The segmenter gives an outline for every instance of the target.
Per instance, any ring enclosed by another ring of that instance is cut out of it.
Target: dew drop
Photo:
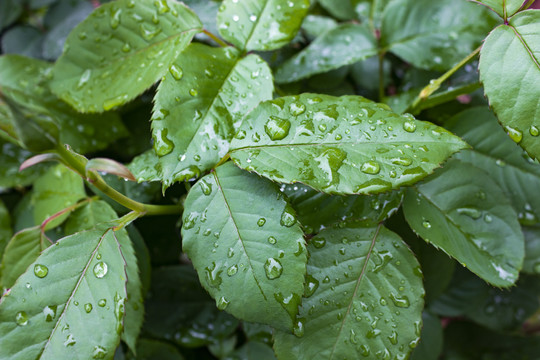
[[[282,265],[280,261],[274,258],[268,258],[265,263],[264,266],[265,271],[267,278],[271,280],[276,279],[280,277],[283,271],[283,269]]]
[[[24,326],[28,324],[28,316],[26,312],[25,311],[21,311],[17,313],[15,317],[15,322],[20,326]]]
[[[92,357],[94,359],[103,359],[105,358],[107,353],[106,349],[100,346],[95,346],[93,350]]]
[[[110,25],[112,29],[117,29],[120,24],[121,20],[120,17],[122,10],[120,9],[110,8]]]
[[[280,118],[275,116],[270,116],[269,120],[265,123],[265,132],[271,140],[275,141],[284,139],[289,133],[290,128],[291,124],[289,120]]]
[[[200,183],[201,191],[202,191],[204,195],[209,196],[212,192],[212,184],[208,183],[203,179],[198,183]]]
[[[108,271],[108,267],[106,263],[104,262],[99,262],[94,266],[93,271],[94,275],[98,278],[102,278],[106,275]]]
[[[315,292],[319,286],[319,281],[311,275],[306,275],[306,280],[304,292],[304,296],[307,298],[312,296]]]
[[[223,296],[222,296],[216,301],[216,305],[219,310],[224,310],[228,306],[230,302]]]
[[[84,310],[85,308],[86,313],[90,313],[92,311],[93,307],[91,303],[86,303],[84,306]]]
[[[266,224],[266,220],[265,218],[261,218],[257,221],[257,225],[260,227],[264,226],[265,222]]]
[[[412,164],[412,159],[407,157],[400,157],[396,158],[393,158],[392,160],[392,164],[397,165],[404,166],[408,166]]]
[[[229,276],[233,276],[237,273],[238,269],[238,266],[237,265],[233,265],[229,267],[227,271],[227,275]]]
[[[150,25],[144,23],[140,25],[140,33],[144,40],[149,41],[150,41],[161,32],[161,28],[157,27],[154,27]]]
[[[321,237],[316,237],[312,239],[311,242],[315,248],[319,249],[323,248],[326,244],[326,239],[325,239]]]
[[[122,47],[122,52],[126,53],[130,51],[131,51],[131,46],[130,44],[126,42]]]
[[[45,265],[37,264],[34,267],[34,272],[35,276],[39,278],[43,278],[47,276],[48,274],[48,269]]]
[[[379,173],[380,171],[380,165],[375,161],[367,161],[362,165],[361,170],[363,172],[366,174],[375,175]]]
[[[171,153],[174,148],[174,144],[168,137],[168,129],[155,129],[153,136],[154,142],[154,148],[157,155],[161,157]]]
[[[515,128],[508,126],[505,127],[505,128],[509,136],[514,142],[519,144],[522,140],[523,136],[523,133],[519,130]]]
[[[294,213],[294,209],[288,205],[284,208],[282,215],[281,216],[280,223],[282,226],[289,227],[293,226],[296,222],[296,217]]]
[[[465,207],[463,208],[458,208],[457,210],[458,214],[467,216],[475,220],[481,217],[482,213],[481,211],[475,208],[469,207]]]
[[[196,97],[198,95],[198,91],[195,89],[193,88],[189,90],[189,94],[194,97]]]
[[[293,334],[297,337],[303,337],[305,332],[305,323],[306,319],[304,318],[297,318],[293,326]]]
[[[289,109],[290,113],[294,116],[298,116],[304,113],[306,109],[306,106],[300,102],[294,102],[290,104]]]
[[[57,307],[56,305],[52,305],[50,306],[46,306],[43,310],[43,312],[45,316],[45,321],[47,322],[51,322],[55,319],[56,315]]]
[[[236,139],[241,140],[245,138],[246,136],[246,132],[244,130],[240,130],[235,136]]]
[[[105,307],[107,303],[106,299],[100,299],[98,302],[98,306],[101,307]]]
[[[534,125],[532,125],[529,129],[529,131],[530,135],[536,137],[540,135],[540,129]]]
[[[66,347],[72,346],[76,344],[76,341],[72,334],[69,334],[66,339],[64,343],[62,344]]]
[[[410,304],[408,297],[404,295],[400,297],[392,293],[390,293],[390,297],[393,302],[395,305],[395,306],[403,308],[407,308],[411,305]]]
[[[169,71],[173,78],[178,81],[179,80],[181,80],[183,76],[183,71],[181,67],[175,64],[174,64],[169,67]]]
[[[268,239],[268,243],[269,243],[273,245],[275,245],[277,242],[276,238],[272,236],[269,236]]]
[[[414,122],[410,121],[407,121],[403,123],[403,129],[406,131],[411,133],[415,132],[416,128],[416,124]]]

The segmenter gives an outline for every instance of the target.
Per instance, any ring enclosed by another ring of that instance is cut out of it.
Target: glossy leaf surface
[[[456,161],[451,161],[443,168],[419,184],[407,191],[404,202],[404,210],[406,218],[412,229],[426,241],[441,249],[486,281],[500,287],[507,287],[515,282],[522,267],[524,255],[524,241],[515,212],[497,184],[478,168]]]
[[[126,274],[124,268],[125,264],[114,232],[105,226],[94,230],[78,233],[62,239],[48,249],[33,263],[12,288],[8,296],[4,296],[0,305],[0,359],[48,359],[69,358],[75,353],[84,358],[111,357],[119,341],[124,314],[125,290]],[[23,297],[26,301],[20,302]]]
[[[347,221],[361,221],[365,223],[377,224],[393,214],[400,207],[403,196],[403,192],[397,191],[371,196],[361,195],[352,195],[348,196],[330,195],[319,192],[305,185],[300,184],[282,185],[281,190],[286,194],[297,213],[299,221],[304,227],[304,233],[316,233],[321,230],[332,225],[340,225]]]
[[[467,110],[453,117],[447,124],[448,128],[462,138],[473,147],[473,150],[465,150],[456,154],[456,158],[485,170],[490,176],[504,191],[518,215],[520,222],[525,225],[532,225],[539,222],[540,216],[540,198],[531,195],[531,188],[540,187],[540,165],[534,163],[526,156],[521,148],[505,134],[504,130],[497,124],[497,119],[487,107]]]
[[[4,94],[12,98],[23,106],[32,111],[45,114],[53,118],[59,125],[59,137],[61,143],[68,144],[77,151],[84,153],[101,149],[128,133],[117,114],[111,113],[99,115],[86,115],[78,113],[65,103],[59,100],[49,89],[52,65],[44,61],[13,55],[0,56],[0,85]]]
[[[513,15],[521,8],[524,3],[524,0],[479,0],[475,2],[481,3],[487,6],[498,14],[505,19]]]
[[[294,335],[283,332],[276,333],[274,348],[279,359],[309,359],[378,358],[404,358],[417,344],[420,334],[424,290],[421,281],[421,271],[415,258],[408,248],[396,234],[380,226],[367,228],[326,229],[312,239],[308,248],[310,255],[305,293],[298,317],[298,327]]]
[[[291,41],[296,34],[309,7],[309,0],[298,0],[294,1],[282,0],[224,0],[219,9],[217,20],[219,33],[228,41],[240,49],[250,50],[270,50],[279,48]]]
[[[52,91],[80,112],[102,112],[124,104],[136,97],[164,75],[170,65],[183,49],[188,45],[195,33],[201,30],[202,25],[196,15],[181,3],[171,0],[120,0],[110,3],[104,4],[97,9],[71,32],[67,39],[63,54],[55,64],[53,71],[54,77],[51,83]]]
[[[229,312],[236,317],[244,320],[265,323],[282,330],[291,330],[303,289],[303,282],[307,257],[303,236],[292,208],[286,203],[278,189],[269,181],[244,172],[228,162],[200,180],[189,193],[186,199],[182,229],[183,249],[193,262],[203,286],[215,300],[218,308]]]
[[[82,178],[77,174],[63,165],[59,164],[51,168],[34,183],[34,189],[32,199],[34,206],[34,218],[35,224],[40,224],[45,220],[56,213],[74,204],[79,200],[86,197]],[[49,223],[50,228],[60,224],[68,217],[67,213],[56,218]]]
[[[474,50],[480,43],[496,23],[487,9],[467,1],[443,0],[436,1],[428,0],[397,0],[390,3],[386,8],[383,14],[381,33],[381,45],[387,50],[419,68],[444,71],[450,68]]]
[[[131,166],[138,180],[162,180],[166,188],[174,182],[188,180],[214,167],[228,151],[230,142],[240,124],[242,118],[261,101],[271,99],[273,87],[270,69],[264,61],[256,55],[250,55],[241,59],[239,52],[232,48],[213,48],[200,44],[192,44],[180,56],[169,69],[168,73],[160,85],[154,100],[152,127],[155,154],[150,154],[139,159]]]
[[[354,24],[343,24],[323,34],[314,41],[306,48],[288,60],[278,68],[275,78],[277,83],[287,83],[292,82],[351,64],[377,54],[377,49],[376,40],[372,32],[367,26]]]
[[[231,145],[231,157],[240,167],[257,173],[276,181],[287,183],[301,182],[317,190],[337,194],[363,194],[383,192],[416,182],[431,172],[453,153],[467,146],[464,142],[445,130],[430,123],[416,120],[410,115],[398,116],[385,105],[377,104],[359,96],[345,96],[338,98],[325,95],[303,94],[298,96],[284,97],[262,103],[245,118]]]
[[[520,13],[511,18],[508,25],[502,25],[495,29],[486,39],[480,54],[480,77],[484,85],[484,90],[491,106],[510,137],[514,141],[524,148],[532,157],[540,158],[540,142],[537,138],[540,134],[540,104],[538,100],[540,96],[540,10],[529,10]]]

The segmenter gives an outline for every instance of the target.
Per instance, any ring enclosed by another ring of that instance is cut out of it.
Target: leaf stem
[[[98,173],[91,171],[87,172],[86,167],[87,159],[65,147],[60,145],[56,148],[56,152],[61,158],[62,162],[68,167],[78,173],[81,177],[101,191],[104,194],[121,205],[142,215],[154,215],[179,214],[183,211],[183,207],[180,205],[160,205],[144,204],[131,199],[108,185]]]
[[[226,43],[218,37],[209,31],[205,29],[204,28],[202,32],[213,40],[217,43],[222,47],[226,47],[229,45]]]
[[[462,67],[474,58],[481,51],[481,46],[480,46],[467,56],[463,59],[457,64],[437,79],[431,80],[429,84],[421,90],[421,91],[406,111],[412,113],[417,112],[418,109],[421,103],[426,100],[429,96],[439,89],[443,82],[447,80],[451,76]]]

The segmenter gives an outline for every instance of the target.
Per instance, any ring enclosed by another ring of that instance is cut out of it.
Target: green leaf
[[[153,360],[157,359],[162,360],[184,360],[184,358],[178,351],[175,347],[165,342],[158,341],[149,339],[141,339],[138,344],[137,349],[137,356],[129,357],[127,359],[148,360]]]
[[[351,20],[356,19],[356,15],[355,9],[356,5],[361,1],[359,0],[318,0],[319,4],[327,11],[333,16],[341,20]]]
[[[523,272],[531,274],[540,274],[540,226],[531,227],[524,227],[522,228],[525,239],[525,257],[523,267]]]
[[[146,302],[147,315],[144,330],[154,338],[166,339],[171,340],[183,347],[198,347],[213,343],[232,334],[238,326],[238,321],[228,314],[217,309],[214,302],[200,285],[196,273],[190,265],[162,267],[154,270],[152,274],[151,290]]]
[[[301,29],[307,38],[311,40],[318,37],[322,35],[326,32],[335,28],[338,26],[338,22],[332,18],[324,16],[318,15],[307,15],[303,21]]]
[[[438,360],[442,351],[443,339],[443,331],[440,318],[426,311],[424,311],[422,316],[423,324],[420,341],[418,347],[415,348],[411,355],[411,360]]]
[[[516,13],[520,9],[524,3],[524,0],[478,0],[474,2],[482,3],[498,14],[504,19],[510,17]]]
[[[4,33],[1,40],[3,53],[8,54],[18,54],[31,57],[40,57],[42,52],[42,46],[44,37],[41,31],[35,27],[31,26],[22,25],[20,26],[15,26]]]
[[[125,264],[114,231],[104,225],[93,230],[79,233],[62,239],[42,253],[14,285],[8,295],[3,297],[0,306],[0,359],[59,359],[70,358],[75,354],[82,358],[111,358],[119,342],[123,319],[126,294],[125,286],[126,276],[124,268]]]
[[[475,149],[463,151],[456,154],[456,158],[480,168],[490,174],[490,178],[496,181],[511,202],[513,207],[518,214],[518,218],[522,224],[531,225],[539,222],[540,216],[540,198],[531,195],[531,189],[540,187],[540,166],[525,155],[522,149],[510,139],[499,125],[495,116],[487,107],[469,109],[456,115],[446,123],[448,129],[461,137]]]
[[[276,358],[272,349],[272,348],[265,344],[256,341],[248,342],[228,356],[225,357],[224,360],[250,360],[254,359],[261,360],[275,360]]]
[[[257,173],[276,181],[287,183],[301,182],[317,190],[337,194],[363,194],[383,192],[416,182],[428,174],[454,152],[467,146],[464,142],[445,130],[430,123],[417,121],[410,115],[398,116],[385,105],[377,104],[359,96],[345,96],[338,98],[325,95],[303,94],[298,96],[290,96],[264,102],[246,116],[231,146],[231,157],[240,167]]]
[[[298,0],[294,1],[282,0],[224,0],[219,9],[217,20],[219,32],[223,38],[242,50],[271,50],[280,48],[290,42],[296,34],[309,7],[309,0]]]
[[[163,181],[164,187],[168,187],[175,182],[188,180],[214,167],[228,151],[230,142],[243,117],[261,101],[272,99],[273,88],[271,71],[265,62],[256,55],[249,55],[244,58],[239,58],[239,52],[233,48],[212,48],[208,46],[194,43],[189,46],[174,63],[160,85],[156,94],[152,122],[155,155],[145,155],[130,166],[139,180],[153,180],[157,178]]]
[[[23,161],[32,156],[33,154],[26,150],[21,148],[14,144],[0,140],[0,191],[4,188],[11,188],[17,186],[25,186],[34,182],[44,171],[46,169],[46,165],[37,165],[19,172],[19,168]]]
[[[40,224],[47,219],[58,212],[71,206],[81,199],[86,197],[83,180],[79,175],[62,165],[62,163],[48,169],[47,172],[35,181],[32,199],[34,206],[34,218],[35,224]],[[66,213],[57,217],[48,224],[47,228],[52,228],[62,223],[66,218],[70,214]]]
[[[11,216],[3,201],[0,198],[0,258],[2,257],[5,248],[8,242],[12,235]],[[1,267],[1,262],[0,265]]]
[[[412,229],[426,241],[441,249],[486,281],[496,286],[507,287],[515,282],[522,267],[524,255],[524,241],[515,212],[499,186],[483,171],[468,164],[456,160],[448,163],[445,167],[428,178],[423,182],[411,188],[407,191],[403,205],[405,216]]]
[[[201,30],[202,25],[196,15],[181,3],[171,0],[119,0],[99,7],[69,34],[63,53],[54,66],[53,71],[54,77],[51,83],[52,91],[80,112],[102,112],[124,104],[140,94],[163,76],[173,61],[189,43],[196,32]]]
[[[540,132],[540,105],[538,101],[540,94],[540,23],[540,10],[529,10],[520,13],[511,18],[508,24],[499,26],[487,37],[481,50],[479,67],[481,80],[484,86],[484,90],[491,106],[501,123],[505,128],[510,138],[521,146],[533,157],[540,158],[540,143],[538,139]]]
[[[347,221],[361,221],[365,223],[376,224],[383,221],[397,211],[402,201],[403,195],[403,191],[396,191],[372,196],[360,195],[346,196],[330,195],[318,192],[302,184],[296,184],[292,185],[283,185],[280,190],[285,193],[289,199],[291,204],[298,214],[298,220],[304,227],[304,233],[316,233],[323,229],[332,225],[340,226]]]
[[[101,223],[112,221],[118,217],[116,213],[105,201],[99,200],[91,200],[85,205],[79,208],[71,214],[65,223],[64,228],[64,232],[66,235],[71,235],[82,231],[89,230]]]
[[[0,266],[0,289],[6,289],[11,288],[19,277],[27,270],[28,266],[36,260],[42,251],[51,245],[51,241],[47,238],[40,227],[36,226],[21,231],[15,234],[7,244],[2,259]]]
[[[23,8],[23,4],[18,0],[6,0],[0,2],[0,31],[2,31],[14,22],[21,15]]]
[[[323,34],[317,38],[306,48],[282,64],[278,69],[276,73],[276,83],[289,83],[344,66],[351,64],[377,54],[377,47],[375,37],[370,29],[366,25],[348,24],[343,24]]]
[[[383,14],[381,33],[381,46],[406,61],[420,68],[444,71],[450,68],[461,60],[476,48],[496,23],[490,12],[484,8],[466,1],[444,0],[435,1],[429,0],[395,0],[388,5]]]
[[[357,227],[324,230],[312,239],[308,247],[310,255],[306,288],[295,331],[296,336],[281,331],[276,333],[274,347],[277,357],[285,359],[301,359],[386,358],[404,358],[419,341],[424,292],[422,284],[420,267],[413,254],[397,235],[380,226],[367,228]]]
[[[98,115],[86,115],[77,113],[68,105],[60,100],[50,91],[49,86],[52,64],[38,60],[15,55],[0,56],[0,86],[4,93],[32,112],[42,113],[51,117],[59,124],[60,141],[65,144],[69,144],[75,151],[83,153],[103,149],[109,144],[126,135],[127,131],[117,114],[109,113]]]
[[[268,324],[278,329],[291,330],[303,289],[303,280],[305,272],[306,254],[303,235],[293,210],[283,199],[281,193],[271,182],[240,170],[229,162],[200,180],[189,192],[185,202],[185,213],[182,226],[183,248],[197,270],[202,285],[216,301],[217,307],[230,313],[240,319]]]

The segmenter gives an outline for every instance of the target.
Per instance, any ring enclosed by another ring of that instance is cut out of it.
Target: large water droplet
[[[268,242],[273,245],[275,245],[277,243],[277,239],[274,237],[273,236],[269,236],[268,238]]]
[[[28,324],[28,316],[26,312],[25,311],[21,311],[17,313],[15,317],[15,321],[19,326],[23,326]]]
[[[157,9],[159,14],[163,14],[169,12],[170,10],[166,0],[157,0],[153,2],[155,3],[154,4]]]
[[[514,142],[519,144],[522,140],[523,136],[523,133],[519,130],[515,128],[508,126],[505,127],[505,128],[509,136]]]
[[[395,305],[395,306],[403,308],[407,308],[411,305],[410,304],[408,297],[404,295],[403,296],[399,296],[392,293],[390,293],[390,297],[393,302]]]
[[[319,249],[323,248],[326,244],[326,240],[324,238],[320,237],[314,237],[311,241],[311,242],[315,248]]]
[[[85,308],[86,313],[90,313],[92,311],[93,307],[91,303],[86,303],[84,306],[84,310]]]
[[[392,159],[392,164],[403,166],[408,166],[412,164],[412,159],[407,157],[398,157]]]
[[[265,123],[265,133],[269,136],[271,140],[275,141],[284,139],[289,133],[290,128],[291,124],[289,120],[280,118],[275,116],[270,116],[269,120]]]
[[[201,189],[203,193],[203,194],[207,196],[211,194],[212,190],[212,184],[208,183],[203,179],[199,182],[200,184]]]
[[[271,280],[276,279],[280,277],[283,271],[283,267],[280,261],[274,258],[268,258],[265,263],[264,266],[265,271],[267,278]]]
[[[52,305],[50,306],[46,306],[43,310],[43,314],[44,312],[46,322],[52,322],[55,318],[56,317],[57,305]]]
[[[98,302],[98,306],[101,307],[105,307],[107,303],[106,299],[100,299]]]
[[[219,310],[224,310],[229,304],[230,303],[225,297],[221,296],[216,302],[216,305]]]
[[[217,267],[215,262],[212,262],[211,266],[205,268],[205,276],[208,283],[211,287],[219,289],[220,286],[222,282],[222,279],[221,274],[223,270],[221,270]]]
[[[91,77],[91,69],[86,69],[81,76],[77,85],[77,88],[80,89],[86,85],[90,79]]]
[[[303,103],[299,102],[292,102],[289,107],[290,113],[294,116],[298,116],[304,113],[306,109],[306,107]]]
[[[153,136],[154,142],[154,148],[157,155],[161,157],[171,153],[174,148],[174,144],[168,137],[168,129],[156,129]]]
[[[145,23],[144,23],[140,25],[140,33],[143,38],[147,41],[150,41],[157,35],[161,32],[161,28],[159,27],[154,27]]]
[[[99,262],[94,266],[93,270],[94,274],[97,278],[102,278],[106,275],[108,271],[108,267],[106,263],[104,262]]]
[[[536,137],[540,135],[540,129],[534,125],[532,125],[531,127],[530,125],[529,131],[530,135]]]
[[[461,208],[458,208],[457,210],[458,214],[464,215],[470,217],[475,220],[481,217],[482,213],[481,211],[475,208],[469,207],[465,207]]]
[[[364,163],[361,168],[361,171],[367,174],[374,175],[378,174],[380,171],[380,164],[375,161],[368,161]]]
[[[110,25],[112,29],[117,29],[120,24],[121,20],[120,16],[122,11],[120,8],[116,8],[112,7],[110,9]]]
[[[233,276],[237,273],[238,269],[238,266],[237,265],[234,265],[230,266],[227,270],[227,275],[229,276]]]
[[[107,353],[106,349],[100,346],[95,346],[93,350],[92,357],[94,359],[103,359],[106,357]]]
[[[286,205],[281,216],[280,223],[283,226],[289,227],[293,226],[296,222],[296,217],[294,213],[294,209],[289,205]]]
[[[38,278],[42,278],[46,277],[48,273],[48,269],[45,265],[37,264],[34,267],[34,273]]]
[[[410,121],[407,121],[403,123],[403,129],[408,132],[413,133],[411,132],[415,132],[416,128],[416,124],[414,122]]]
[[[183,76],[183,71],[180,66],[174,64],[170,66],[169,71],[175,80],[181,80]]]
[[[319,281],[311,275],[306,275],[306,280],[304,292],[304,296],[307,298],[313,295],[319,286]]]

